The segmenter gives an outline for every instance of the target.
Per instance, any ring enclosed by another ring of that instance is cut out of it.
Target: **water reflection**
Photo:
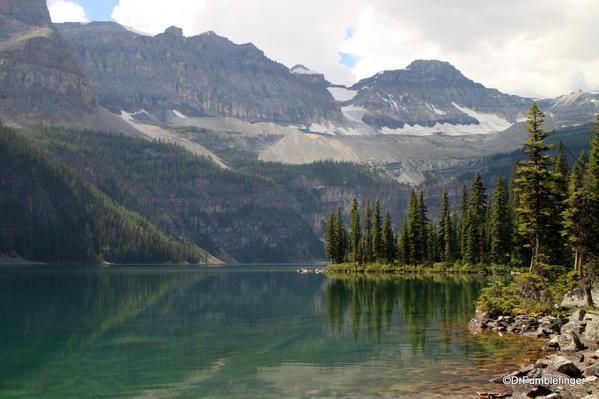
[[[478,276],[413,275],[409,276],[374,275],[350,276],[341,274],[333,275],[325,290],[326,294],[326,308],[329,327],[341,335],[345,322],[349,320],[351,332],[356,342],[362,333],[369,341],[373,339],[380,343],[382,329],[391,330],[394,313],[410,332],[412,348],[425,348],[425,329],[432,323],[441,322],[445,336],[450,337],[451,329],[457,319],[461,321],[472,317],[473,303],[481,289],[485,286],[485,279]]]
[[[264,271],[212,271],[188,269],[76,268],[0,268],[0,398],[34,399],[127,398],[312,398],[377,398],[386,395],[423,393],[470,397],[475,388],[484,389],[488,376],[539,349],[528,340],[500,339],[496,337],[472,338],[463,327],[473,311],[473,301],[484,282],[477,277],[369,277],[353,278]]]

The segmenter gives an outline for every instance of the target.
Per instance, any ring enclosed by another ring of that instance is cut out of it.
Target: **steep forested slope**
[[[212,253],[229,261],[250,262],[278,262],[321,259],[323,255],[322,243],[312,228],[295,209],[296,201],[277,186],[271,179],[252,174],[223,169],[208,160],[196,156],[175,145],[149,141],[139,138],[107,133],[56,129],[31,129],[25,133],[28,138],[51,151],[116,202],[141,214],[167,233],[183,236]]]
[[[138,214],[127,210],[114,202],[52,156],[28,142],[13,130],[0,125],[0,254],[23,257],[30,260],[52,262],[94,262],[105,261],[123,263],[203,262],[207,256],[200,248],[168,237]]]

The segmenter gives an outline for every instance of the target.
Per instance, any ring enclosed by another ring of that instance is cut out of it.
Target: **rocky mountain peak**
[[[451,64],[449,62],[437,60],[413,60],[405,69],[413,72],[417,72],[431,74],[436,74],[457,73],[461,75],[461,72]]]
[[[0,115],[18,123],[26,124],[35,121],[73,121],[80,120],[89,115],[95,110],[94,97],[89,85],[73,56],[69,47],[52,25],[45,0],[0,0]]]
[[[182,38],[184,37],[183,32],[184,31],[180,28],[175,26],[171,26],[165,30],[164,35],[168,37]]]
[[[251,44],[237,44],[212,32],[184,38],[181,28],[170,27],[163,33],[153,37],[143,37],[123,30],[99,29],[97,25],[57,24],[57,28],[69,43],[95,90],[101,105],[118,114],[123,110],[130,113],[143,110],[167,122],[175,110],[189,117],[231,117],[253,122],[264,121],[288,124],[303,124],[343,118],[328,90],[322,74],[314,75],[319,81],[312,79],[312,75],[293,75],[287,67],[267,58],[262,51]]]
[[[46,4],[46,0],[0,0],[0,13],[3,17],[12,19],[28,25],[41,26],[48,26],[51,22],[50,16]]]

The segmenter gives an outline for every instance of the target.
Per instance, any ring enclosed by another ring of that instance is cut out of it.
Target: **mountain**
[[[122,263],[150,263],[219,261],[196,246],[180,239],[169,237],[137,213],[126,209],[117,204],[59,160],[25,139],[22,135],[9,128],[0,125],[0,234],[0,255],[23,258],[34,261],[51,262],[81,262],[96,263],[102,261]]]
[[[72,122],[91,117],[96,111],[96,105],[91,87],[77,61],[73,58],[69,47],[52,25],[45,0],[0,0],[0,116],[19,124],[36,123],[43,121],[50,123]]]
[[[412,62],[406,69],[381,72],[374,76],[360,81],[350,88],[355,92],[355,96],[343,104],[344,113],[347,117],[361,122],[364,129],[371,129],[383,134],[411,134],[424,135],[438,133],[453,135],[478,133],[487,134],[505,130],[524,117],[526,111],[532,100],[502,93],[495,89],[489,89],[467,78],[453,66],[446,62],[431,60],[419,60]]]
[[[561,96],[554,99],[547,99],[538,101],[539,107],[545,112],[546,116],[558,126],[565,126],[574,124],[578,124],[591,121],[593,116],[599,112],[599,92],[577,92]]]
[[[170,27],[164,33],[154,36],[145,36],[112,22],[93,22],[89,24],[69,23],[55,25],[72,47],[76,57],[91,82],[101,105],[116,113],[123,111],[134,113],[143,110],[157,121],[165,122],[182,117],[230,117],[252,122],[263,121],[292,124],[330,120],[342,122],[342,115],[324,84],[318,84],[301,74],[293,73],[285,66],[269,59],[251,43],[238,45],[212,32],[185,38],[180,28]]]

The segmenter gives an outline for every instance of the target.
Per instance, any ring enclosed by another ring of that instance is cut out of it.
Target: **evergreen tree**
[[[383,262],[384,258],[383,233],[383,229],[381,213],[380,205],[378,199],[375,203],[375,207],[373,220],[372,231],[372,244],[373,246],[372,251],[375,262],[379,263]]]
[[[570,247],[574,253],[574,270],[578,272],[581,277],[582,273],[582,268],[583,254],[585,249],[579,235],[583,231],[586,221],[584,213],[586,204],[587,205],[583,190],[584,186],[586,168],[588,160],[586,152],[582,152],[573,167],[569,177],[569,195],[566,202],[567,206],[564,212],[564,229],[562,233],[567,239]]]
[[[334,213],[331,213],[326,223],[325,228],[325,256],[329,259],[335,264],[337,250],[336,245],[337,241],[336,234],[336,224],[335,217]]]
[[[448,193],[445,189],[442,194],[442,199],[440,223],[439,242],[440,258],[444,261],[450,262],[454,260],[454,249],[455,245],[454,240],[453,225],[449,208]]]
[[[383,237],[383,258],[384,262],[388,263],[392,263],[396,256],[397,249],[395,242],[395,237],[392,226],[391,219],[389,213],[386,213],[384,220],[382,233]]]
[[[466,246],[466,242],[465,238],[466,234],[466,225],[468,202],[469,198],[468,197],[467,187],[464,183],[461,188],[460,214],[459,224],[458,225],[458,246],[460,253],[460,257],[465,260]]]
[[[406,265],[411,263],[410,244],[409,235],[409,229],[408,222],[403,222],[400,229],[398,243],[398,259],[400,264]]]
[[[351,262],[356,263],[361,263],[360,243],[362,235],[360,217],[360,213],[358,201],[356,198],[354,198],[350,214],[351,219],[350,232],[350,258]]]
[[[496,183],[493,195],[493,205],[490,220],[490,241],[491,261],[500,264],[504,264],[508,262],[512,249],[512,238],[513,230],[505,181],[501,176],[496,178]]]
[[[424,262],[425,258],[427,242],[427,232],[426,227],[427,223],[426,216],[426,208],[424,204],[424,199],[422,191],[417,195],[416,191],[413,188],[410,194],[408,214],[408,236],[410,260],[409,261],[410,264],[419,264]]]
[[[335,248],[335,259],[334,263],[341,263],[347,260],[348,238],[347,233],[345,229],[343,218],[343,213],[341,209],[342,208],[338,208],[336,217],[334,222],[335,224],[335,239],[336,241],[334,246]]]
[[[362,242],[362,247],[363,263],[371,263],[374,259],[372,249],[373,249],[372,224],[372,220],[371,209],[369,200],[367,200],[364,212],[364,234]]]
[[[425,203],[424,196],[424,192],[420,190],[418,198],[418,209],[420,225],[420,231],[422,232],[422,236],[419,243],[421,254],[421,261],[427,260],[427,250],[429,243],[429,232],[428,225],[429,221],[427,217],[427,209]]]
[[[531,248],[532,253],[530,269],[533,273],[541,274],[543,270],[542,265],[552,261],[550,254],[551,250],[551,232],[555,230],[556,204],[558,200],[553,179],[549,168],[553,165],[554,160],[546,153],[554,146],[543,144],[548,135],[543,129],[544,115],[534,102],[528,112],[529,137],[524,143],[524,153],[528,156],[526,160],[519,162],[515,182],[520,204],[516,211],[518,215],[518,231],[527,241],[526,246]]]
[[[581,240],[584,244],[588,253],[588,257],[583,275],[582,283],[586,293],[588,306],[594,306],[591,293],[593,283],[597,282],[599,275],[599,239],[597,233],[597,226],[599,226],[599,114],[597,114],[596,124],[593,138],[590,143],[591,149],[585,182],[584,192],[587,199],[587,208],[588,212],[586,217],[587,221],[581,235]]]
[[[485,189],[480,173],[477,173],[472,184],[466,214],[466,218],[464,222],[464,260],[470,263],[483,263],[485,260],[486,238],[485,231],[487,208]]]
[[[426,226],[426,248],[425,258],[428,263],[438,262],[439,258],[440,250],[438,238],[438,233],[436,230],[435,224],[432,222],[428,222]]]

